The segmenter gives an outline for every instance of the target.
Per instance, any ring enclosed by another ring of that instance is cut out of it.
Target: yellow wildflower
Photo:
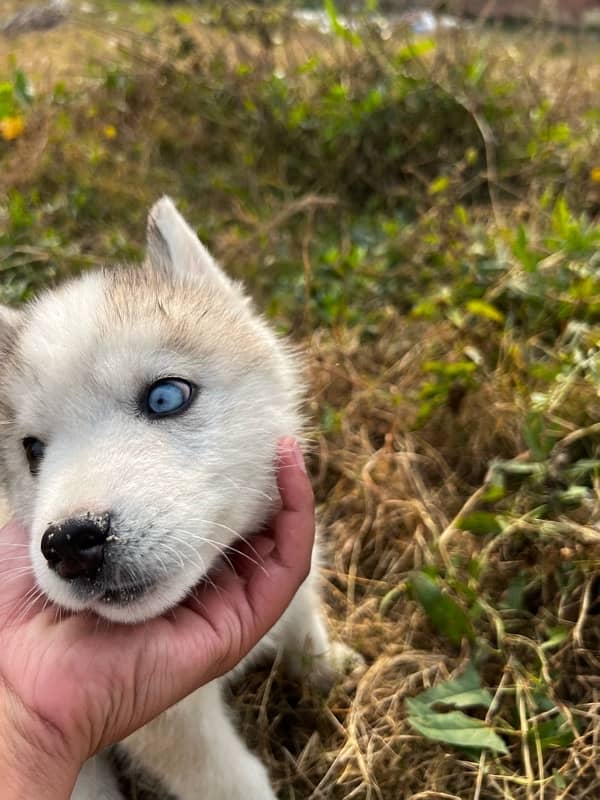
[[[104,134],[107,139],[113,139],[117,136],[117,131],[115,127],[114,126],[109,124],[104,127]]]
[[[23,118],[20,116],[9,116],[0,120],[0,135],[4,140],[9,141],[16,139],[23,133],[25,126]]]
[[[590,176],[592,181],[598,183],[600,183],[600,166],[597,166],[591,169]]]

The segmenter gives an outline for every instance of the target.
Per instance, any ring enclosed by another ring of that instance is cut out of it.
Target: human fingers
[[[179,612],[179,634],[184,644],[185,660],[193,664],[195,649],[206,645],[205,637],[207,624],[214,635],[216,647],[221,653],[219,669],[223,672],[233,667],[268,631],[282,614],[309,573],[315,532],[313,495],[300,449],[295,439],[285,438],[278,445],[278,483],[282,506],[271,522],[267,530],[245,542],[236,543],[237,554],[230,558],[198,588]]]
[[[27,533],[21,524],[13,520],[0,529],[0,627],[13,619],[16,610],[33,607],[34,603],[34,589],[35,581],[30,559],[28,538]]]
[[[219,595],[222,601],[226,597],[241,604],[239,610],[245,613],[244,603],[253,602],[262,593],[276,604],[271,606],[272,611],[281,614],[308,573],[310,566],[310,558],[314,541],[314,502],[312,490],[304,465],[303,457],[295,439],[288,437],[279,442],[277,482],[282,505],[265,530],[247,539],[236,542],[234,551],[211,576],[211,580],[202,586],[198,595],[203,602],[203,614],[207,613],[207,603],[213,599],[219,607],[215,595]],[[261,618],[270,619],[274,616],[261,606],[253,609]]]

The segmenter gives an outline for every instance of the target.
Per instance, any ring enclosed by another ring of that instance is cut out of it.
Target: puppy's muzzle
[[[105,544],[110,530],[110,515],[107,513],[99,515],[89,513],[83,516],[71,518],[49,525],[42,538],[41,549],[49,567],[64,579],[84,578],[93,579],[103,565]]]

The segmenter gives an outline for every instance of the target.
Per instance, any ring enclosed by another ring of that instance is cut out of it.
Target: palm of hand
[[[250,609],[246,604],[233,605],[240,596],[223,594],[217,621],[204,616],[200,607],[180,607],[168,617],[163,617],[135,626],[109,624],[92,615],[66,615],[37,597],[34,602],[25,599],[35,593],[32,574],[11,577],[11,564],[24,561],[24,532],[14,522],[3,531],[3,550],[9,554],[0,566],[0,679],[19,708],[12,710],[33,717],[53,739],[59,734],[70,753],[81,751],[81,760],[111,741],[121,738],[153,717],[169,703],[162,699],[177,693],[178,668],[190,641],[181,637],[184,628],[193,626],[198,648],[194,658],[196,671],[208,680],[217,676],[221,663],[243,655],[243,629],[252,625],[245,613]]]
[[[0,713],[4,704],[14,727],[23,730],[28,742],[47,754],[63,748],[65,758],[81,762],[103,746],[118,741],[203,684],[231,669],[272,625],[290,601],[309,568],[314,529],[312,495],[308,481],[291,452],[282,451],[279,484],[283,506],[266,534],[252,538],[252,545],[238,544],[241,553],[232,566],[222,566],[211,583],[199,586],[185,603],[165,616],[134,626],[109,624],[90,614],[66,615],[49,606],[35,591],[32,571],[23,565],[29,564],[25,531],[14,522],[0,531]]]

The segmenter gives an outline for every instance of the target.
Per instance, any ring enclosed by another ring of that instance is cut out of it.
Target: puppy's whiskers
[[[16,606],[14,615],[12,616],[10,621],[17,625],[21,623],[26,619],[37,603],[44,595],[43,591],[35,584],[21,599],[21,602]]]
[[[206,537],[201,536],[197,533],[180,529],[180,532],[185,534],[191,540],[204,543],[212,547],[218,551],[219,555],[223,557],[227,562],[231,569],[235,572],[235,567],[229,556],[230,553],[243,558],[258,567],[267,575],[267,572],[264,566],[264,560],[250,544],[250,546],[257,558],[254,558],[247,553],[231,545],[215,541]]]

